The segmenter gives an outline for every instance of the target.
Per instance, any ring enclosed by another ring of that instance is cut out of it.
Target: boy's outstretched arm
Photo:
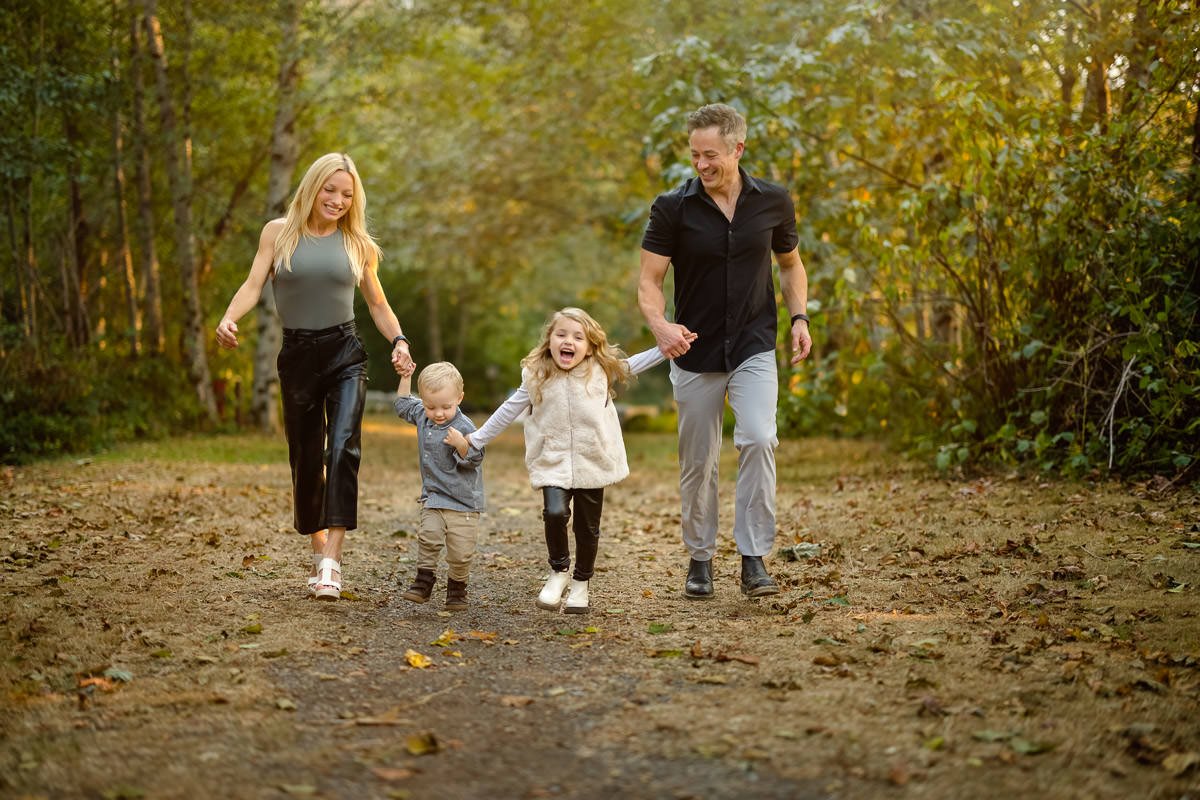
[[[406,397],[411,395],[411,383],[412,373],[409,372],[401,375],[397,390],[397,397]]]

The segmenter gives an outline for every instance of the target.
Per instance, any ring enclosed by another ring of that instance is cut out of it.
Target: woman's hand
[[[237,337],[238,328],[236,323],[232,319],[224,318],[216,329],[216,337],[220,346],[226,349],[233,349],[237,347],[239,343]]]

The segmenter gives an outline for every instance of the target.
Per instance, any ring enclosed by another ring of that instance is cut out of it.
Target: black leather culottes
[[[322,330],[285,329],[277,362],[293,487],[294,525],[299,534],[309,535],[332,526],[353,529],[357,524],[358,471],[361,457],[361,425],[365,399],[367,353],[352,321]]]

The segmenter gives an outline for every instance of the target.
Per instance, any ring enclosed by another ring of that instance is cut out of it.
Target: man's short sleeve
[[[772,235],[772,250],[776,253],[789,253],[798,246],[798,235],[796,225],[796,218],[793,200],[788,192],[781,190],[779,201],[781,218],[779,223],[775,228]]]
[[[678,205],[673,193],[659,195],[651,205],[650,216],[642,242],[642,248],[648,251],[668,258],[674,255],[676,233],[678,220]]]

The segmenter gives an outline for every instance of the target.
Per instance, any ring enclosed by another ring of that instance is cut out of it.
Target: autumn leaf
[[[471,630],[466,635],[468,638],[485,641],[495,641],[498,635],[496,632],[484,632],[476,630]]]
[[[451,643],[460,639],[460,636],[451,629],[447,629],[436,639],[430,643],[431,646],[444,647],[442,648],[448,647]]]
[[[428,657],[412,649],[407,649],[405,653],[405,659],[409,665],[415,668],[422,669],[428,668],[432,664],[432,660]]]
[[[436,736],[431,732],[425,732],[409,735],[405,741],[405,749],[412,756],[430,755],[435,754],[440,751],[442,747]]]
[[[514,708],[524,707],[533,703],[534,697],[519,695],[505,695],[500,697],[500,704],[505,707]]]
[[[656,649],[647,651],[650,658],[677,658],[683,656],[684,651],[679,649]]]
[[[411,777],[415,774],[413,770],[405,768],[375,767],[371,767],[371,771],[375,776],[381,780],[390,782],[404,780]]]
[[[1009,745],[1014,752],[1023,755],[1035,755],[1044,753],[1054,749],[1056,745],[1052,743],[1038,741],[1028,740],[1022,737],[1014,736],[1009,741]]]

